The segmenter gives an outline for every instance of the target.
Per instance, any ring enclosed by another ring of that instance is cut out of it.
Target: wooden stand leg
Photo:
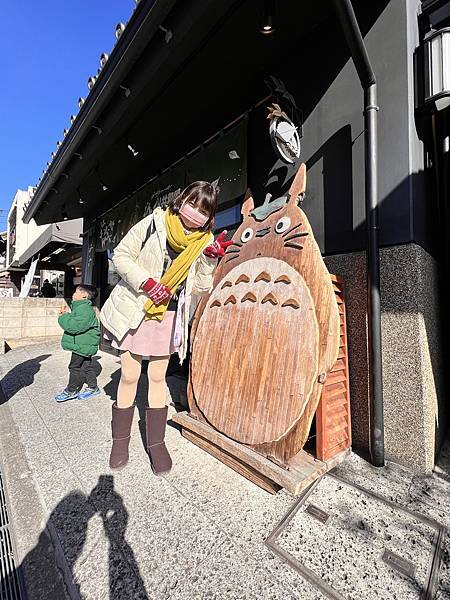
[[[284,488],[294,495],[298,495],[322,475],[339,463],[343,461],[348,451],[342,452],[328,461],[320,461],[303,450],[294,456],[285,467],[275,463],[246,446],[238,443],[218,432],[209,425],[199,421],[186,413],[179,413],[173,416],[173,421],[182,426],[182,435],[189,440],[260,487],[273,494],[277,492],[280,488]]]
[[[260,487],[272,494],[276,494],[282,487],[250,467],[228,452],[224,450],[197,434],[183,427],[182,435],[187,439],[219,460]]]

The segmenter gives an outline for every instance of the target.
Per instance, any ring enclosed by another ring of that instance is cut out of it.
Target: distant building
[[[7,239],[7,231],[3,231],[5,232],[0,232],[0,298],[11,297],[18,295],[19,291],[15,281],[11,278],[11,274],[6,268]]]
[[[32,219],[26,224],[23,220],[23,216],[32,198],[33,188],[29,186],[27,190],[17,190],[8,214],[6,238],[6,269],[13,283],[13,292],[16,296],[20,291],[23,280],[33,261],[37,260],[36,272],[28,296],[38,295],[43,281],[47,278],[54,285],[59,296],[70,296],[74,285],[80,276],[81,268],[81,251],[83,222],[82,218],[44,225],[39,225]]]

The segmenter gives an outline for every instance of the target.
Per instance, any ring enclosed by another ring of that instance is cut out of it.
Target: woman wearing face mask
[[[147,449],[155,475],[170,471],[172,462],[164,442],[167,414],[165,376],[171,353],[178,352],[181,363],[186,356],[189,318],[196,306],[200,295],[210,290],[217,261],[231,242],[224,242],[225,231],[215,241],[211,231],[217,206],[217,190],[209,183],[200,181],[190,185],[164,209],[159,208],[134,226],[114,250],[113,262],[121,278],[102,309],[100,318],[114,347],[121,351],[121,375],[116,402],[112,408],[112,447],[109,467],[116,469],[124,467],[128,461],[128,450],[137,386],[141,371],[142,357],[149,357],[149,407],[146,411]]]

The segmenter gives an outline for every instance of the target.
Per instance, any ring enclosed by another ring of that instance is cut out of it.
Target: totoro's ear
[[[251,191],[248,187],[241,209],[241,213],[244,217],[248,217],[253,209],[254,209],[254,202]]]
[[[304,194],[306,189],[306,166],[303,162],[299,168],[297,172],[293,182],[289,190],[289,201],[297,203],[300,195]]]

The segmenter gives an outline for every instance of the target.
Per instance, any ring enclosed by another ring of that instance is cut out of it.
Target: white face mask
[[[187,219],[197,227],[201,228],[208,222],[209,217],[200,212],[195,208],[189,204],[184,202],[181,207],[179,211],[180,215],[184,216]]]

